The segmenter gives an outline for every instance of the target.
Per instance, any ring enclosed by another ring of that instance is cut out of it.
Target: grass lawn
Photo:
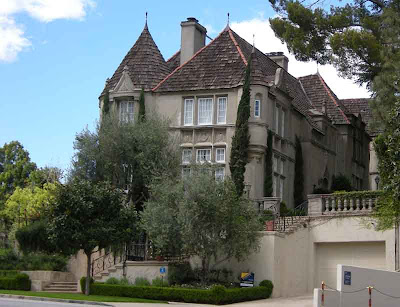
[[[80,293],[61,293],[39,292],[26,291],[12,290],[0,290],[0,294],[21,295],[27,296],[42,297],[62,299],[79,300],[89,301],[106,302],[125,302],[148,303],[168,303],[164,301],[125,297],[104,296],[94,295],[87,296]]]

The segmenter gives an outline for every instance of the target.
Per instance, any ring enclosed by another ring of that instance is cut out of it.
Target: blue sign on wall
[[[166,268],[165,267],[161,267],[160,269],[160,273],[163,274],[167,273],[166,272]]]
[[[351,272],[349,271],[344,271],[344,285],[351,285]]]

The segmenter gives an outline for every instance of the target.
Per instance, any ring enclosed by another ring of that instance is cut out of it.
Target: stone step
[[[44,288],[43,291],[48,292],[59,292],[76,293],[78,289],[78,287],[77,282],[53,282]]]

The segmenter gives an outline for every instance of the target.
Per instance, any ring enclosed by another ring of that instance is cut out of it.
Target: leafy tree
[[[303,168],[304,164],[302,152],[302,148],[300,140],[298,136],[296,134],[296,142],[295,163],[295,167],[294,188],[294,192],[293,196],[294,196],[295,207],[299,206],[304,200],[304,172]]]
[[[237,195],[242,196],[244,189],[244,177],[246,169],[246,165],[248,162],[248,154],[250,139],[248,123],[248,120],[250,116],[250,81],[251,63],[252,57],[250,56],[246,69],[242,95],[239,103],[235,128],[235,133],[232,139],[232,146],[230,160],[230,169],[233,182],[235,183]]]
[[[29,181],[31,185],[35,186],[42,187],[47,183],[60,183],[63,176],[63,172],[60,168],[45,166],[47,167],[37,169],[32,172],[31,173],[29,177]]]
[[[145,103],[144,92],[144,88],[142,88],[139,99],[139,119],[140,121],[144,121],[145,119]]]
[[[27,225],[20,228],[16,231],[15,236],[17,240],[19,245],[19,249],[25,254],[43,252],[49,253],[53,254],[56,250],[56,248],[49,239],[48,225],[49,221],[45,218],[41,218],[41,219],[33,222]]]
[[[50,238],[58,249],[65,254],[71,255],[82,249],[87,257],[87,273],[85,294],[89,295],[89,286],[91,267],[91,254],[96,247],[105,248],[120,243],[125,243],[136,233],[135,229],[136,223],[136,214],[131,206],[126,206],[124,201],[122,192],[105,182],[94,183],[87,180],[79,180],[77,179],[65,185],[60,185],[57,191],[56,196],[52,210],[49,226]]]
[[[128,200],[136,205],[139,210],[142,202],[148,198],[148,186],[154,178],[161,177],[164,173],[174,177],[178,176],[180,169],[180,159],[179,149],[176,141],[169,131],[169,121],[153,112],[146,117],[146,121],[141,121],[125,123],[119,122],[116,116],[112,113],[108,116],[103,117],[95,132],[85,130],[77,136],[74,146],[76,151],[73,161],[73,165],[69,178],[83,178],[97,182],[103,180],[111,181],[115,186],[128,191]]]
[[[174,250],[186,255],[197,255],[201,260],[202,279],[205,281],[211,269],[230,258],[243,259],[253,250],[257,250],[260,243],[259,231],[263,229],[253,205],[246,197],[237,196],[235,183],[229,178],[216,182],[213,173],[207,170],[195,168],[194,174],[186,179],[176,180],[169,179],[161,181],[153,187],[150,200],[146,202],[144,210],[141,215],[141,223],[154,244],[167,251],[173,246]]]
[[[32,171],[36,170],[36,164],[30,161],[29,153],[24,148],[18,141],[13,141],[0,147],[0,210],[4,208],[5,203],[8,198],[14,191],[18,187],[24,188],[29,181],[29,177]]]
[[[23,188],[17,187],[13,194],[8,199],[2,214],[7,217],[10,222],[18,227],[29,224],[32,221],[38,220],[49,212],[50,208],[55,196],[56,184],[46,183],[43,188],[37,187],[29,187]]]
[[[269,129],[268,131],[267,142],[267,146],[265,156],[265,163],[264,170],[265,168],[264,177],[264,197],[272,197],[273,195],[273,152],[272,145],[273,137],[272,133]]]

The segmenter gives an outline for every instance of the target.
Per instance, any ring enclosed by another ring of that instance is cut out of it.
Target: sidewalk
[[[280,298],[260,300],[255,301],[238,303],[226,306],[245,307],[254,307],[258,306],[263,307],[312,307],[313,303],[313,296],[299,296],[301,297],[285,298]],[[118,307],[161,307],[166,305],[161,304],[139,303],[108,303],[111,305]],[[178,303],[172,302],[168,304],[168,307],[180,307],[191,306],[204,307],[215,306],[213,305],[200,304],[182,303]]]

